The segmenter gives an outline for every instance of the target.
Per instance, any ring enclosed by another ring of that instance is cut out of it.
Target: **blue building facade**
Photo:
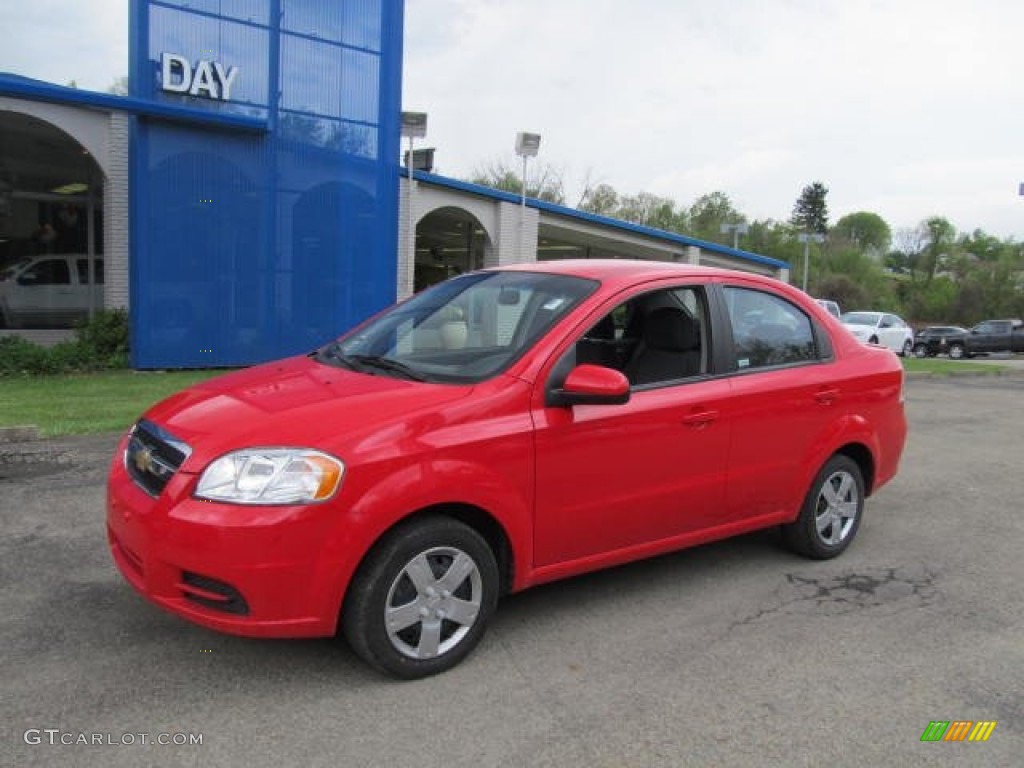
[[[395,158],[399,152],[402,31],[402,0],[187,0],[132,0],[130,101],[166,106],[167,115],[135,114],[131,127],[131,310],[133,366],[138,368],[242,365],[308,350],[394,300],[398,194]]]

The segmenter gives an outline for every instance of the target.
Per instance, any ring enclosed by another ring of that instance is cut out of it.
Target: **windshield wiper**
[[[427,377],[403,363],[383,356],[367,355],[351,355],[345,356],[348,361],[353,361],[357,364],[364,367],[371,367],[398,374],[407,379],[418,381],[427,381]]]
[[[340,352],[340,345],[337,341],[332,343],[322,348],[316,352],[316,356],[322,360],[331,360],[350,370],[361,372],[365,371],[364,367],[351,357]]]

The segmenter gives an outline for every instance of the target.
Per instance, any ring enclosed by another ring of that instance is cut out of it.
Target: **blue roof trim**
[[[527,206],[543,211],[607,227],[684,245],[698,247],[704,250],[780,269],[790,269],[788,262],[671,232],[582,211],[528,197],[526,201]],[[414,171],[414,178],[420,181],[494,199],[519,204],[522,199],[520,195],[480,185],[422,171]],[[398,166],[401,175],[407,175],[406,169]]]
[[[0,95],[25,98],[31,100],[74,105],[125,112],[142,116],[215,128],[259,132],[267,132],[267,119],[235,115],[218,114],[139,99],[55,85],[7,73],[0,73]]]

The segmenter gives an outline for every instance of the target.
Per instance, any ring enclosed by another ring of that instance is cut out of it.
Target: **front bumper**
[[[198,477],[179,471],[156,498],[143,491],[123,469],[123,443],[110,468],[107,493],[107,533],[112,558],[125,579],[144,597],[172,613],[218,631],[253,637],[306,637],[334,635],[343,591],[343,556],[332,544],[338,520],[337,508],[331,504],[270,507],[233,505],[204,501],[191,497]]]

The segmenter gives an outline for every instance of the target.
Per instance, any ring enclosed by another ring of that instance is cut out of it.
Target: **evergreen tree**
[[[827,234],[828,230],[828,210],[826,200],[828,189],[820,182],[815,182],[804,187],[794,207],[791,219],[791,223],[800,230],[808,233]]]

